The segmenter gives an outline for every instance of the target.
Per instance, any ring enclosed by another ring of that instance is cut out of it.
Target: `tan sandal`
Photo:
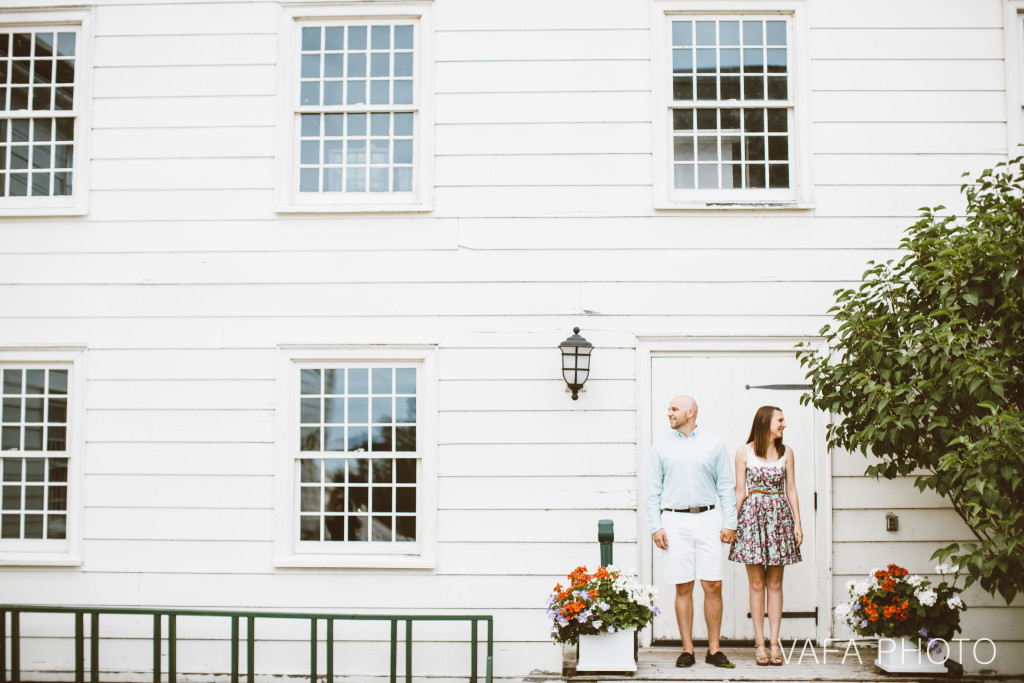
[[[779,643],[775,642],[770,644],[771,649],[770,662],[771,666],[781,666],[783,663],[783,657],[781,648]],[[778,649],[779,653],[777,656],[775,653],[776,649]]]
[[[755,643],[755,661],[758,666],[768,666],[770,662],[770,659],[767,653],[764,642]]]

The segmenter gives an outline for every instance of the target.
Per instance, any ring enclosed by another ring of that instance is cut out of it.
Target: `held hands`
[[[736,530],[730,529],[723,529],[720,536],[721,542],[727,544],[731,544],[735,541],[736,537]]]
[[[668,546],[667,539],[667,535],[664,529],[658,529],[653,535],[653,540],[656,546],[662,550],[666,550]]]

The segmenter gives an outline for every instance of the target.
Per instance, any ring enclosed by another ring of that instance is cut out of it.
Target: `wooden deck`
[[[958,679],[949,675],[939,676],[917,676],[909,674],[889,674],[875,666],[873,662],[877,653],[874,648],[860,647],[860,661],[851,649],[844,662],[844,651],[830,651],[825,655],[819,645],[812,649],[809,645],[802,652],[799,645],[794,649],[785,651],[790,660],[781,666],[759,666],[755,663],[753,647],[726,647],[722,649],[736,666],[731,669],[713,667],[702,660],[706,649],[697,648],[697,663],[691,668],[675,668],[675,660],[681,650],[671,647],[640,648],[637,673],[630,675],[621,675],[590,672],[580,672],[562,677],[568,683],[583,683],[589,681],[837,681],[889,681],[893,683],[955,680],[966,681],[1023,681],[1022,676],[966,675]]]

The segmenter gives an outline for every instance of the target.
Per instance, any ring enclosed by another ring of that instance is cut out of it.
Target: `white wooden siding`
[[[608,0],[531,0],[505,5],[468,0],[435,0],[434,212],[412,215],[295,216],[274,214],[278,5],[272,2],[96,0],[94,14],[89,215],[74,219],[0,218],[0,345],[85,344],[87,365],[81,568],[69,570],[1,569],[0,601],[494,614],[497,634],[496,672],[505,677],[560,669],[560,649],[550,644],[543,603],[552,585],[578,564],[597,564],[596,521],[614,519],[617,563],[640,566],[637,464],[647,445],[638,443],[636,336],[814,336],[826,321],[833,290],[857,283],[867,261],[895,258],[899,239],[922,205],[959,207],[960,173],[990,166],[1007,154],[1001,0],[807,2],[809,64],[809,130],[796,132],[812,152],[813,210],[660,212],[652,208],[653,113],[651,59],[649,4]],[[438,344],[437,570],[274,570],[273,549],[277,348],[279,344]],[[903,483],[866,480],[861,457],[834,454],[832,582],[840,598],[846,581],[889,561],[927,574],[933,549],[967,536],[944,501]],[[1023,612],[972,589],[963,633],[998,640],[1002,672],[1024,670]],[[225,627],[184,620],[181,672],[226,671]],[[148,667],[147,620],[111,620],[110,681]],[[595,345],[593,376],[575,403],[558,377],[558,345],[576,324]],[[26,616],[24,665],[38,672],[70,668],[71,641],[45,638],[53,621]],[[304,674],[307,628],[262,624],[274,651],[259,657],[282,673]],[[433,642],[415,657],[425,673],[460,674],[464,646]],[[340,649],[361,674],[372,670],[382,632],[371,628]],[[888,510],[900,514],[900,532],[883,530]],[[460,637],[442,625],[427,640]]]

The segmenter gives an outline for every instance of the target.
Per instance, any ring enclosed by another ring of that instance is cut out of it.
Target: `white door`
[[[749,352],[695,353],[683,355],[660,355],[652,357],[651,436],[654,441],[668,432],[667,407],[672,397],[681,394],[693,395],[699,405],[697,425],[724,440],[731,457],[746,441],[755,412],[761,405],[773,405],[783,410],[787,423],[784,440],[795,452],[796,479],[804,538],[801,548],[802,562],[786,567],[783,586],[784,600],[781,635],[785,640],[815,638],[816,589],[807,589],[816,585],[819,575],[815,566],[815,460],[825,455],[824,443],[818,443],[814,408],[799,405],[805,375],[792,351],[780,352]],[[723,639],[748,640],[753,639],[745,565],[726,560],[723,588],[724,613],[721,633]],[[680,640],[673,607],[674,586],[664,581],[663,552],[652,545],[652,579],[659,588],[661,615],[654,621],[654,640]],[[694,590],[694,639],[706,639],[707,633],[703,617],[703,595],[698,583]]]

